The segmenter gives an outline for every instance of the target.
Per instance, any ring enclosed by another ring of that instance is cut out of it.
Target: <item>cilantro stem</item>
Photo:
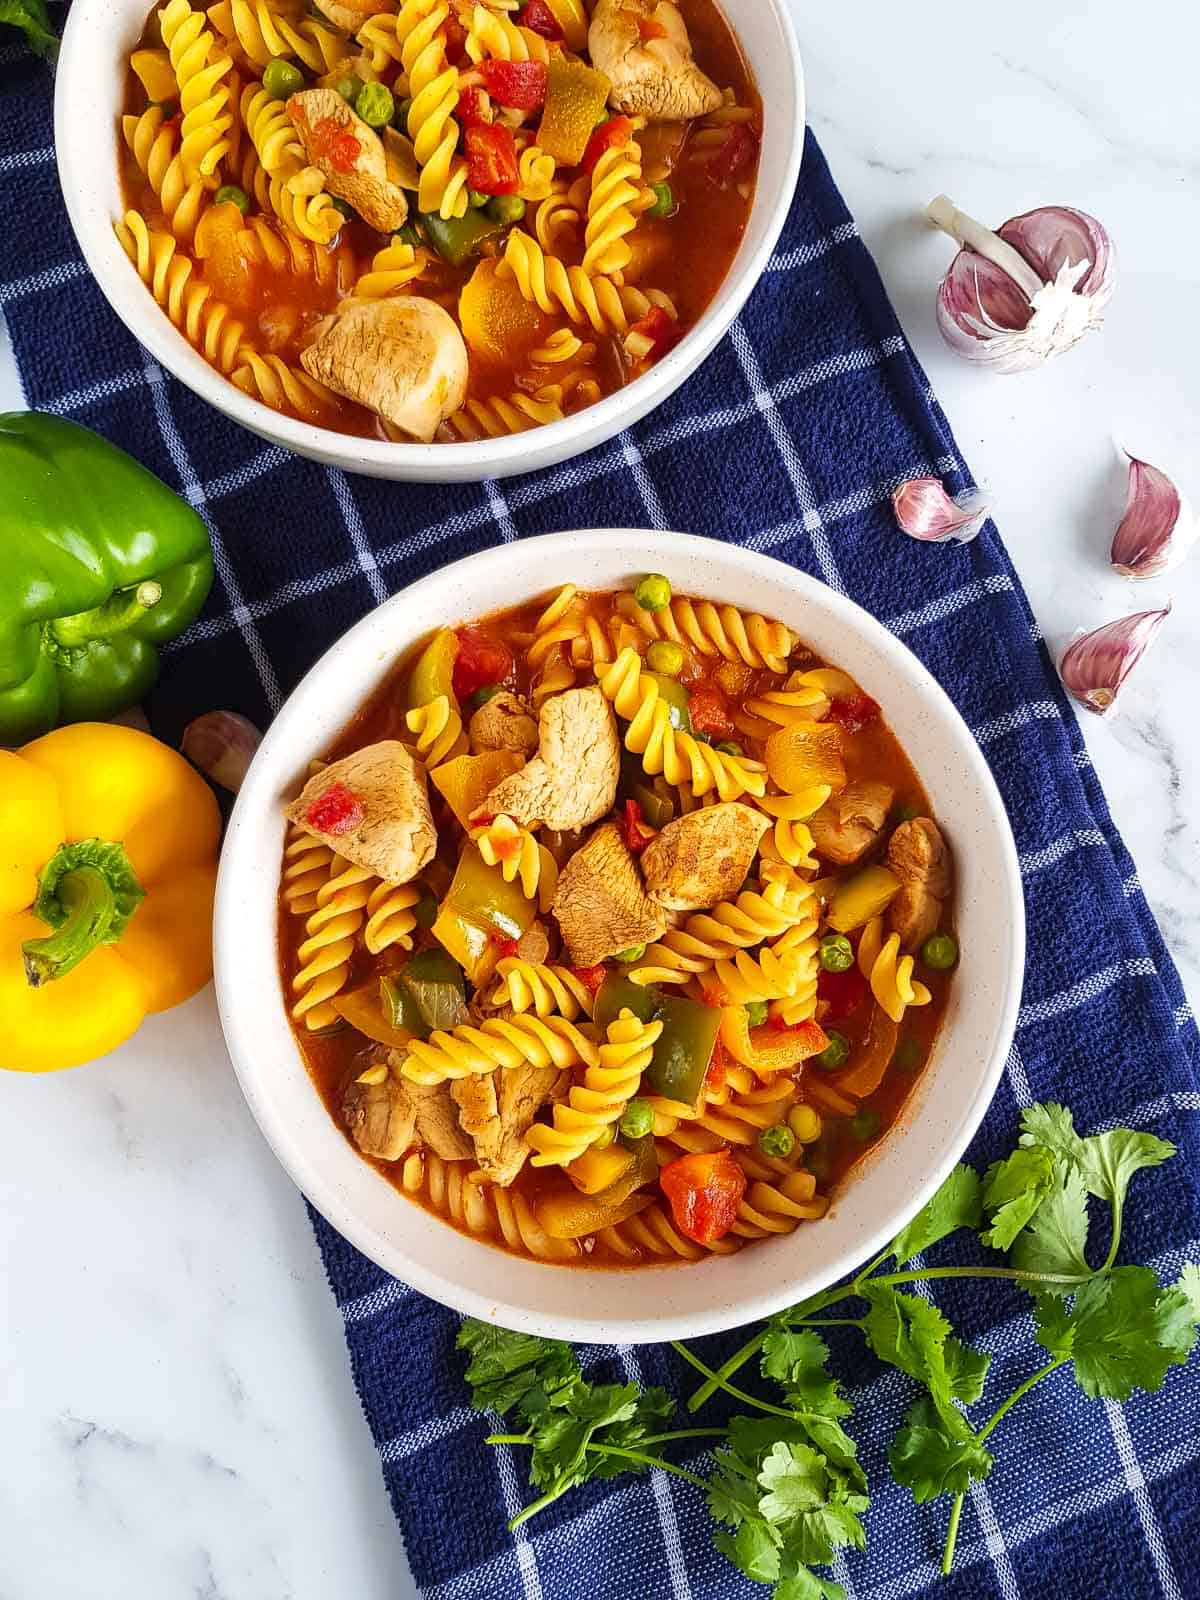
[[[1118,1251],[1122,1232],[1124,1193],[1119,1191],[1111,1198],[1112,1220],[1112,1234],[1109,1249],[1100,1272],[1108,1273],[1114,1265]]]
[[[493,1434],[486,1437],[484,1442],[489,1445],[530,1445],[533,1441],[531,1435],[527,1434],[522,1435],[508,1434]]]
[[[719,1388],[733,1397],[768,1414],[790,1420],[794,1420],[794,1413],[761,1400],[723,1379],[697,1357],[684,1345],[677,1341],[672,1341],[673,1348],[691,1365]]]
[[[626,1459],[665,1471],[686,1481],[702,1491],[707,1491],[708,1485],[705,1480],[683,1468],[656,1456],[644,1453],[640,1451],[610,1446],[589,1444],[586,1449],[597,1454]]]
[[[977,1434],[977,1442],[982,1443],[1017,1402],[1037,1384],[1070,1358],[1060,1356],[1052,1359],[1018,1386],[1000,1405]],[[948,1575],[953,1567],[956,1543],[965,1495],[965,1491],[960,1491],[953,1500],[941,1565],[942,1574]]]
[[[984,1266],[970,1268],[954,1267],[928,1268],[917,1271],[882,1274],[869,1281],[884,1286],[896,1286],[941,1279],[996,1279],[1033,1285],[1044,1284],[1072,1287],[1088,1282],[1094,1274],[1074,1275],[1042,1273],[1009,1268]],[[769,1328],[770,1324],[757,1333],[724,1362],[692,1395],[687,1402],[688,1410],[694,1412],[707,1402],[717,1390],[727,1385],[727,1380],[758,1352]],[[859,1295],[861,1277],[836,1286],[776,1316],[772,1321],[775,1325],[795,1327],[804,1325],[812,1316],[841,1301]]]
[[[727,1438],[727,1429],[718,1427],[679,1430],[648,1436],[638,1442],[643,1445],[670,1443],[680,1440],[694,1438]]]
[[[855,1275],[852,1281],[855,1286],[861,1284],[883,1262],[894,1254],[893,1245],[889,1245],[878,1255]]]
[[[564,1494],[571,1485],[567,1483],[559,1487],[552,1489],[524,1508],[508,1521],[508,1528],[510,1532],[537,1514]]]

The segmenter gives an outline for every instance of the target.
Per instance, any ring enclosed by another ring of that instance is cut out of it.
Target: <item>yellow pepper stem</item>
[[[62,846],[41,873],[33,913],[55,930],[49,935],[22,943],[26,980],[34,989],[67,974],[101,944],[116,943],[144,894],[121,844],[93,839]]]

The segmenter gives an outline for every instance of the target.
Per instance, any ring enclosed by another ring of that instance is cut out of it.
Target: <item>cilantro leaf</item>
[[[1200,1265],[1188,1262],[1183,1265],[1176,1287],[1186,1298],[1190,1306],[1194,1320],[1200,1324]]]
[[[845,1591],[841,1585],[802,1568],[796,1573],[782,1580],[773,1591],[772,1600],[845,1600]]]
[[[772,1583],[780,1577],[781,1565],[779,1542],[766,1522],[757,1515],[742,1522],[735,1534],[719,1529],[713,1534],[714,1547],[728,1558],[736,1568],[753,1581],[760,1583]]]
[[[803,1445],[778,1441],[764,1457],[757,1479],[763,1492],[759,1501],[759,1514],[771,1526],[779,1530],[787,1552],[803,1565],[828,1564],[840,1547],[865,1547],[865,1532],[857,1514],[866,1508],[866,1497],[846,1488],[819,1452]]]
[[[758,1483],[765,1492],[759,1501],[759,1512],[771,1524],[787,1522],[824,1503],[827,1480],[822,1459],[816,1451],[805,1445],[777,1441],[766,1454],[758,1475]]]
[[[952,1372],[947,1368],[946,1347],[950,1325],[938,1309],[919,1297],[890,1288],[868,1285],[863,1286],[870,1308],[863,1324],[864,1332],[872,1349],[884,1361],[895,1366],[927,1388],[937,1411],[947,1429],[958,1436],[970,1431],[969,1426],[953,1404]],[[953,1357],[956,1372],[959,1366],[959,1358]]]
[[[1055,1102],[1028,1107],[1021,1115],[1022,1131],[1020,1143],[1023,1147],[1041,1146],[1077,1166],[1089,1193],[1120,1210],[1131,1179],[1140,1170],[1162,1164],[1176,1154],[1176,1146],[1151,1134],[1121,1127],[1099,1135],[1081,1137],[1076,1133],[1071,1112]]]
[[[0,23],[22,30],[31,51],[49,61],[56,57],[59,47],[59,41],[53,30],[45,0],[0,0]]]
[[[471,1358],[464,1376],[471,1389],[471,1404],[477,1410],[491,1410],[503,1415],[519,1405],[528,1417],[545,1409],[552,1396],[580,1378],[580,1369],[569,1344],[508,1330],[470,1318],[463,1322],[457,1338],[457,1347],[470,1353]]]
[[[599,1430],[611,1424],[631,1421],[637,1413],[639,1391],[636,1384],[591,1384],[579,1382],[561,1395],[558,1405],[536,1424],[533,1435],[533,1451],[529,1469],[531,1482],[543,1488],[570,1486],[591,1475],[591,1463],[585,1462],[587,1448]]]
[[[1017,1237],[1012,1248],[1011,1259],[1014,1266],[1024,1271],[1087,1277],[1090,1271],[1085,1252],[1088,1230],[1087,1189],[1079,1168],[1072,1162],[1061,1159],[1058,1163],[1053,1185],[1027,1227]],[[1071,1285],[1039,1285],[1047,1293],[1070,1294]]]
[[[991,1227],[981,1234],[982,1242],[999,1250],[1008,1250],[1019,1233],[1032,1219],[1052,1186],[1055,1169],[1054,1155],[1040,1146],[1018,1147],[1006,1160],[993,1164],[985,1175],[983,1189],[983,1207],[991,1216]]]
[[[753,1438],[736,1442],[734,1449],[718,1449],[715,1453],[715,1469],[708,1481],[707,1499],[710,1513],[714,1520],[737,1529],[744,1521],[758,1519],[758,1491],[755,1463],[762,1452]],[[757,1426],[765,1430],[771,1424],[764,1418]],[[743,1422],[751,1419],[737,1418],[734,1422]],[[762,1448],[769,1448],[769,1440]],[[743,1452],[743,1444],[750,1448]]]
[[[602,1441],[605,1446],[623,1449],[637,1449],[648,1434],[656,1434],[664,1430],[674,1417],[676,1408],[674,1398],[661,1387],[652,1387],[641,1391],[633,1417],[606,1425]],[[589,1477],[608,1478],[630,1471],[639,1472],[647,1469],[622,1457],[597,1454],[590,1463]]]
[[[1185,1363],[1196,1340],[1197,1311],[1188,1288],[1178,1284],[1164,1290],[1152,1268],[1130,1266],[1118,1268],[1090,1280],[1076,1292],[1072,1308],[1048,1297],[1039,1297],[1036,1309],[1037,1340],[1051,1355],[1073,1361],[1075,1379],[1088,1396],[1127,1400],[1136,1387],[1153,1392],[1162,1386],[1168,1366]]]
[[[986,1478],[993,1464],[993,1457],[976,1438],[950,1437],[942,1425],[936,1410],[927,1398],[921,1396],[909,1410],[888,1451],[889,1464],[895,1481],[910,1489],[916,1503],[924,1503],[944,1493],[964,1493],[971,1481]]]
[[[788,1403],[795,1410],[837,1417],[850,1415],[852,1408],[840,1395],[838,1380],[827,1373],[828,1348],[821,1336],[809,1329],[792,1330],[773,1328],[765,1337],[762,1350],[761,1369],[764,1376],[778,1382],[788,1393]]]
[[[978,1173],[970,1166],[959,1164],[936,1193],[896,1237],[892,1245],[892,1253],[899,1265],[904,1265],[916,1255],[962,1227],[977,1228],[980,1222],[982,1185]]]
[[[963,1344],[953,1335],[946,1337],[944,1348],[944,1361],[951,1392],[954,1398],[968,1405],[973,1403],[981,1397],[992,1358],[990,1353]]]

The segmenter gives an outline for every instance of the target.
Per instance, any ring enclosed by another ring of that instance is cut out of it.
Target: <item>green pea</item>
[[[676,208],[674,196],[670,184],[666,182],[657,182],[652,187],[656,198],[654,205],[649,208],[646,214],[652,217],[670,217]]]
[[[795,1134],[786,1123],[779,1123],[765,1129],[759,1134],[758,1144],[761,1151],[765,1156],[775,1158],[784,1158],[791,1154],[796,1142]]]
[[[353,208],[346,200],[339,196],[333,195],[329,195],[330,204],[345,218],[350,219],[354,217],[355,213]]]
[[[215,198],[217,204],[231,203],[235,205],[243,215],[247,215],[252,207],[249,197],[243,189],[236,185],[229,184],[221,186],[217,191]]]
[[[744,756],[744,751],[742,746],[735,741],[723,741],[714,746],[717,750],[730,756],[736,757],[740,757]]]
[[[827,1036],[829,1041],[827,1047],[813,1058],[813,1064],[824,1071],[837,1071],[846,1064],[850,1053],[850,1045],[845,1036],[836,1031],[830,1031]]]
[[[669,605],[672,595],[671,585],[668,579],[660,574],[647,574],[637,585],[634,592],[635,601],[641,609],[654,613],[662,610]]]
[[[899,1040],[893,1058],[895,1066],[900,1070],[906,1072],[915,1071],[921,1065],[923,1058],[923,1053],[917,1041],[908,1036]]]
[[[359,117],[371,127],[377,129],[385,127],[391,123],[395,108],[394,98],[390,89],[385,85],[376,81],[363,84],[354,102],[354,107]]]
[[[468,188],[468,198],[470,206],[477,209],[483,208],[488,202],[491,197],[483,192],[476,190],[472,188]]]
[[[948,971],[956,964],[959,954],[957,943],[951,935],[938,932],[927,939],[921,949],[921,958],[925,965],[936,971]]]
[[[638,1139],[645,1137],[653,1130],[653,1110],[648,1100],[639,1097],[633,1099],[628,1103],[619,1123],[620,1132],[629,1138]]]
[[[335,91],[353,107],[363,86],[363,82],[356,74],[350,73],[339,78],[334,85]]]
[[[526,211],[526,202],[518,195],[499,195],[491,198],[486,205],[487,214],[502,225],[510,225],[522,220]]]
[[[599,127],[611,120],[613,113],[605,108],[597,118],[594,126]]]
[[[895,814],[900,823],[914,820],[921,815],[921,809],[912,804],[905,804],[898,807]]]
[[[854,965],[854,953],[848,937],[838,934],[831,934],[822,939],[819,948],[819,963],[824,970],[833,973],[847,972]]]
[[[431,894],[427,893],[421,896],[412,908],[412,913],[419,928],[426,929],[432,927],[438,916],[439,906],[437,899]]]
[[[865,1143],[877,1138],[881,1128],[881,1120],[879,1114],[871,1108],[861,1108],[849,1121],[849,1127],[852,1135],[856,1140]]]
[[[492,699],[501,692],[501,685],[497,683],[491,683],[483,686],[472,694],[466,703],[470,709],[478,709]]]
[[[620,963],[628,965],[638,962],[644,957],[647,946],[643,943],[628,948],[615,954],[613,958]]]
[[[393,118],[393,126],[403,132],[407,132],[408,121],[413,103],[412,97],[404,97],[397,101]]]
[[[766,1001],[759,1000],[746,1003],[744,1008],[747,1014],[748,1026],[752,1028],[763,1025],[767,1021],[768,1013],[768,1005]]]
[[[685,655],[683,647],[673,641],[655,640],[648,648],[646,654],[647,665],[654,671],[673,678],[679,677],[685,663]]]
[[[822,1140],[806,1148],[804,1159],[804,1166],[819,1183],[826,1181],[832,1173],[831,1153]]]
[[[303,75],[293,63],[283,58],[273,58],[264,69],[262,80],[263,87],[274,99],[285,100],[302,88],[304,83]]]

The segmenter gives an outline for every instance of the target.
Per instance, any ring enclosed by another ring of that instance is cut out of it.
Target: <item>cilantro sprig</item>
[[[1200,1326],[1200,1266],[1188,1262],[1173,1285],[1145,1266],[1118,1264],[1126,1196],[1133,1176],[1174,1156],[1173,1144],[1125,1127],[1083,1138],[1065,1107],[1045,1103],[1025,1110],[1016,1149],[982,1174],[962,1164],[881,1254],[850,1279],[774,1316],[715,1371],[684,1343],[673,1347],[704,1379],[686,1404],[693,1414],[720,1392],[743,1408],[716,1426],[674,1428],[675,1402],[663,1389],[590,1381],[568,1345],[467,1321],[459,1334],[473,1406],[508,1418],[515,1431],[490,1435],[488,1443],[529,1447],[529,1481],[540,1493],[509,1524],[514,1528],[586,1480],[659,1468],[702,1490],[714,1524],[714,1545],[748,1578],[771,1587],[772,1600],[844,1600],[842,1587],[822,1573],[843,1549],[863,1549],[870,1490],[846,1424],[853,1404],[828,1366],[829,1352],[820,1327],[857,1327],[877,1359],[903,1372],[916,1388],[887,1452],[891,1476],[919,1502],[950,1499],[942,1567],[950,1572],[965,1496],[993,1470],[991,1436],[1015,1404],[1052,1374],[1066,1367],[1087,1397],[1126,1400],[1135,1389],[1158,1391],[1170,1367],[1187,1362]],[[978,1422],[971,1415],[987,1394],[990,1356],[960,1341],[925,1287],[942,1279],[1003,1279],[1032,1296],[1034,1338],[1046,1359],[1005,1396],[987,1395],[991,1413]],[[974,1232],[984,1249],[1006,1253],[1007,1264],[931,1267],[915,1264],[924,1252],[961,1230]],[[754,1389],[733,1380],[755,1360]]]

